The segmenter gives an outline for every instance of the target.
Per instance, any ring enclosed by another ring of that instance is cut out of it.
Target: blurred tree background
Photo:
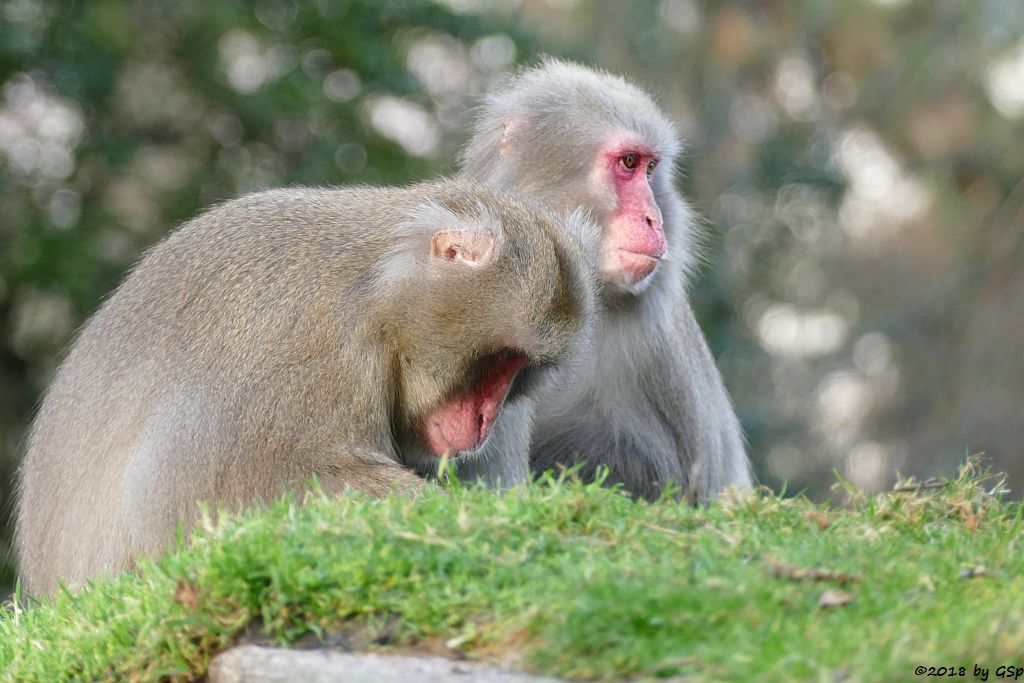
[[[318,0],[173,0],[2,0],[0,4],[0,511],[0,525],[12,505],[14,473],[34,407],[74,332],[152,243],[202,208],[253,189],[291,184],[402,183],[452,170],[474,97],[517,64],[533,62],[541,52],[572,57],[625,74],[649,88],[677,121],[687,143],[682,188],[704,218],[706,266],[694,288],[696,306],[748,434],[761,481],[827,498],[834,470],[871,490],[891,485],[897,471],[921,476],[950,471],[966,453],[984,451],[1017,489],[1024,484],[1024,8],[1018,0],[835,0],[722,2],[715,0]],[[12,571],[0,561],[0,588]]]

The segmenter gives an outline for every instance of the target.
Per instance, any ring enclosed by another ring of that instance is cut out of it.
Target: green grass
[[[142,561],[138,573],[100,582],[76,595],[60,594],[53,603],[20,610],[10,604],[0,610],[0,670],[13,680],[198,678],[212,657],[244,634],[260,634],[276,642],[343,637],[357,648],[441,652],[456,648],[473,659],[511,660],[528,669],[584,679],[612,680],[685,676],[694,681],[912,681],[915,666],[1024,665],[1024,555],[1021,507],[988,492],[996,483],[969,463],[957,478],[939,485],[873,496],[849,492],[850,502],[832,508],[764,493],[725,500],[704,510],[666,501],[644,505],[601,487],[550,481],[503,494],[455,486],[445,493],[375,502],[355,495],[334,501],[311,495],[303,506],[287,499],[265,511],[207,525],[191,545],[155,562]],[[842,591],[852,598],[845,606],[821,607],[825,591]]]

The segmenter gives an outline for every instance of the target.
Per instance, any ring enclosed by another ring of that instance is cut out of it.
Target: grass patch
[[[118,679],[191,679],[203,675],[212,656],[248,633],[286,644],[301,639],[344,640],[352,647],[442,652],[454,649],[474,658],[515,661],[535,671],[593,680],[687,676],[693,681],[915,680],[915,666],[1024,665],[1024,557],[1021,504],[1001,500],[996,483],[969,462],[956,479],[922,486],[906,481],[901,491],[870,497],[851,490],[848,504],[832,508],[764,493],[725,500],[704,510],[666,501],[644,505],[602,487],[550,481],[501,494],[456,486],[446,493],[375,501],[357,495],[331,501],[312,495],[302,506],[287,498],[266,510],[207,525],[192,544],[154,562],[143,561],[136,574],[102,581],[75,595],[60,594],[53,603],[23,609],[9,603],[0,610],[0,670],[13,680]]]

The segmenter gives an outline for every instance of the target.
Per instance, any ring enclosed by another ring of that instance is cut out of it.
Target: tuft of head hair
[[[405,213],[404,220],[394,227],[395,238],[386,256],[377,263],[377,280],[383,282],[393,282],[420,275],[428,262],[431,252],[431,241],[438,232],[445,231],[469,233],[487,233],[493,241],[495,251],[500,252],[504,238],[501,221],[482,200],[476,198],[468,206],[452,207],[434,199],[426,200]]]
[[[545,163],[566,163],[565,174],[577,171],[575,164],[590,162],[596,144],[613,134],[627,133],[640,137],[659,149],[665,160],[671,163],[681,148],[676,128],[648,94],[620,76],[573,62],[547,57],[540,64],[522,69],[486,96],[475,112],[472,137],[460,154],[461,166],[473,177],[504,184],[501,176],[509,166],[501,151],[505,144],[515,149],[517,145],[517,130],[529,130],[529,154],[549,150]]]

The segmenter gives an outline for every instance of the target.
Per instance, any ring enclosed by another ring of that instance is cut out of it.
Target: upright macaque
[[[654,499],[669,482],[681,488],[691,500],[706,501],[730,484],[750,487],[751,477],[740,425],[686,295],[686,279],[695,261],[694,221],[690,210],[673,187],[673,173],[680,146],[673,126],[647,94],[619,77],[570,63],[549,59],[537,67],[525,70],[485,97],[462,159],[463,175],[500,187],[528,191],[559,210],[586,207],[600,227],[600,274],[605,305],[596,323],[594,349],[569,378],[537,400],[531,451],[531,467],[536,471],[583,461],[583,473],[590,476],[598,464],[610,467],[609,483],[621,482],[632,494]]]
[[[446,181],[397,189],[284,189],[253,194],[214,208],[180,228],[150,252],[83,329],[47,393],[32,428],[22,469],[16,528],[21,574],[29,591],[39,594],[129,566],[139,554],[160,552],[174,538],[177,525],[195,521],[197,500],[234,508],[307,484],[314,477],[328,494],[351,488],[376,496],[420,487],[441,456],[471,460],[486,449],[492,455],[524,449],[529,423],[505,425],[501,410],[529,412],[530,392],[585,338],[596,286],[596,247],[581,213],[562,219],[511,195],[468,182]],[[496,482],[507,465],[493,461],[477,463],[477,469]]]

